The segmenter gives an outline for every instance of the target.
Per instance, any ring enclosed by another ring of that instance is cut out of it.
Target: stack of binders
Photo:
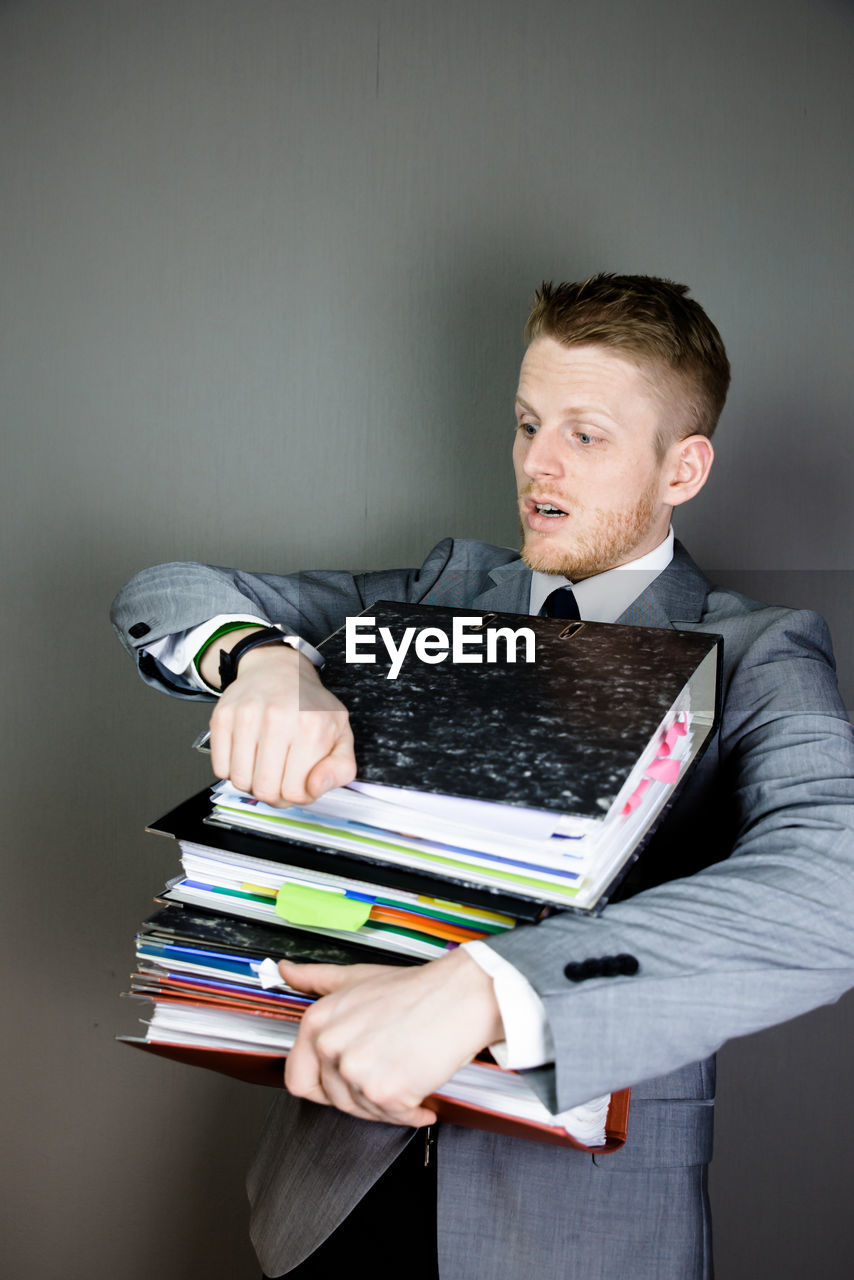
[[[510,928],[534,925],[552,910],[600,911],[638,854],[715,731],[720,646],[717,637],[702,634],[377,602],[359,623],[385,629],[386,657],[377,645],[374,662],[353,662],[352,636],[341,630],[324,642],[324,682],[349,708],[360,778],[306,808],[273,809],[223,784],[184,803],[149,828],[179,841],[183,872],[165,888],[162,907],[141,928],[130,994],[155,1006],[144,1038],[129,1040],[152,1052],[254,1081],[282,1085],[282,1065],[310,998],[283,988],[273,962],[278,958],[335,963],[421,964],[470,939],[487,939]],[[429,1102],[447,1121],[601,1151],[615,1149],[625,1141],[628,1091],[552,1117],[520,1075],[479,1059],[462,1070]],[[415,629],[450,630],[464,618],[468,661],[423,662],[409,645],[405,662],[393,661]],[[502,635],[524,627],[534,632],[533,660],[525,662]],[[472,659],[478,627],[497,631],[489,662]]]

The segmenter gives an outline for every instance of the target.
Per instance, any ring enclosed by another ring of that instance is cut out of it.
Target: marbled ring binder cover
[[[556,906],[588,910],[600,908],[647,839],[682,779],[709,742],[715,723],[720,638],[703,633],[580,622],[377,602],[362,617],[384,641],[373,646],[374,663],[349,661],[344,627],[321,645],[326,659],[324,681],[349,709],[360,776],[352,786],[331,791],[309,806],[276,811],[222,783],[213,794],[216,821],[433,875],[454,886],[474,885]],[[492,661],[426,663],[411,647],[393,679],[390,649],[399,651],[404,633],[430,628],[450,635],[455,619],[475,617],[488,628],[531,629],[537,638],[534,661],[511,661],[499,642]]]
[[[375,664],[346,663],[343,629],[319,646],[326,660],[322,680],[350,710],[360,779],[464,797],[599,818],[612,805],[626,778],[667,713],[714,646],[716,637],[692,632],[597,623],[567,624],[566,620],[379,602],[364,611],[400,643],[404,628],[444,627],[455,617],[483,617],[485,627],[533,628],[536,636],[535,662],[452,663],[425,664],[410,650],[396,679],[386,679],[391,662],[383,644],[375,645]]]

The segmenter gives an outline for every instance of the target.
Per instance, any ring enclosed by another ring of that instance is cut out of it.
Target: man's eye
[[[577,432],[577,438],[582,445],[591,445],[595,442],[595,438],[590,433],[584,432]]]
[[[537,429],[537,425],[527,422],[519,422],[516,429],[529,438],[533,437],[536,433]]]

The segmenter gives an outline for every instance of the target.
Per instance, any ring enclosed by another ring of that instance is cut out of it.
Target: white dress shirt
[[[531,1068],[554,1060],[554,1046],[543,1003],[524,975],[484,942],[477,941],[463,944],[466,951],[492,979],[505,1030],[505,1040],[489,1047],[501,1067],[515,1069]],[[563,577],[534,571],[529,598],[529,614],[538,615],[551,591],[565,584],[572,587],[582,621],[614,622],[669,564],[673,556],[674,536],[671,527],[666,538],[652,551],[632,562],[575,583]],[[193,657],[220,627],[232,622],[243,622],[247,625],[269,626],[271,621],[250,614],[242,615],[219,615],[196,627],[167,636],[144,647],[171,675],[181,677],[192,687],[212,693],[196,669]]]
[[[195,627],[168,635],[143,647],[142,651],[153,657],[161,667],[173,675],[182,678],[189,686],[208,693],[219,693],[203,680],[196,667],[194,659],[207,640],[222,627],[230,623],[243,623],[247,626],[269,627],[271,621],[247,613],[246,615],[218,615]]]

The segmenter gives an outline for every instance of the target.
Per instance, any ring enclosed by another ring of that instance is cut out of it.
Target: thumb
[[[306,780],[305,789],[315,800],[325,792],[334,788],[344,786],[355,779],[357,770],[354,752],[352,735],[348,730],[336,743],[330,752],[311,769]]]
[[[285,960],[279,960],[278,965],[279,973],[288,985],[299,991],[320,996],[332,993],[348,982],[353,980],[352,969],[360,967],[331,964],[298,964]]]

